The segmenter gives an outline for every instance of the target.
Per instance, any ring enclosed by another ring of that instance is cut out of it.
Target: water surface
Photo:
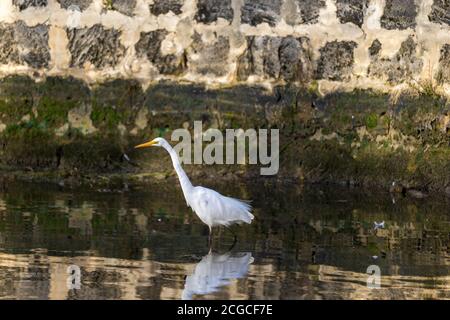
[[[219,191],[240,198],[253,199],[256,221],[250,226],[234,227],[238,240],[235,246],[230,231],[216,229],[213,247],[209,248],[207,242],[207,229],[187,207],[176,182],[172,181],[137,190],[70,190],[49,185],[3,182],[0,187],[0,299],[334,299],[433,299],[450,297],[450,204],[448,199],[438,198],[417,200],[384,194],[365,194],[345,189],[276,185],[262,181],[252,184],[214,187]],[[381,272],[381,288],[375,289],[367,287],[367,267],[377,265]],[[80,289],[68,289],[68,266],[79,266],[81,273]],[[374,221],[385,221],[385,229],[374,229]]]

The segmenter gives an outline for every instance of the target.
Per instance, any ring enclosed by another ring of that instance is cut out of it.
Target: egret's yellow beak
[[[157,143],[156,141],[152,140],[151,141],[141,144],[138,145],[133,148],[144,148],[149,147]]]

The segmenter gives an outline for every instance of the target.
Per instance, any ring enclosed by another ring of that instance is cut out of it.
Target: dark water
[[[52,186],[4,182],[0,188],[0,299],[218,299],[429,299],[450,297],[450,202],[443,198],[417,200],[399,197],[394,199],[388,194],[370,195],[336,189],[324,190],[314,187],[282,186],[261,182],[250,185],[216,186],[217,190],[240,198],[253,199],[256,219],[252,225],[233,228],[238,236],[238,243],[229,251],[233,238],[229,231],[224,230],[215,239],[210,253],[207,243],[207,229],[187,207],[175,181],[169,181],[162,185],[151,186],[143,190],[74,190],[66,190]],[[80,289],[68,289],[68,266],[78,266],[80,271]],[[367,269],[371,264],[380,268],[380,288],[369,288]],[[374,221],[385,221],[384,229],[374,229]]]

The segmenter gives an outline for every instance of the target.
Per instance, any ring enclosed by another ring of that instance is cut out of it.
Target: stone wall
[[[389,90],[397,86],[408,86],[412,82],[436,80],[446,91],[449,84],[450,2],[445,0],[2,0],[0,6],[0,75],[25,74],[37,79],[49,76],[73,76],[92,84],[114,78],[137,79],[144,87],[164,79],[213,84],[260,83],[270,87],[275,83],[318,83],[321,92],[329,92],[337,89],[370,88]]]
[[[0,174],[18,169],[28,179],[43,172],[57,177],[75,177],[76,181],[90,172],[94,177],[87,182],[98,180],[99,173],[117,173],[141,179],[144,171],[150,180],[164,179],[174,173],[171,164],[161,152],[133,152],[134,145],[155,136],[169,137],[173,129],[183,127],[192,130],[194,120],[202,120],[205,128],[280,128],[280,170],[275,179],[318,182],[338,182],[346,185],[388,188],[395,182],[399,190],[445,191],[450,195],[450,101],[445,93],[450,89],[450,2],[445,0],[89,0],[0,0]],[[187,166],[189,176],[203,175],[212,179],[259,176],[259,166]]]

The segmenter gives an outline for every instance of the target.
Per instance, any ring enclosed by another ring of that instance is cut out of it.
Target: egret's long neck
[[[170,155],[172,160],[173,166],[178,176],[182,189],[182,190],[187,202],[189,202],[187,196],[188,195],[191,188],[193,187],[188,177],[184,171],[181,165],[177,154],[173,148],[169,145],[163,145],[163,147],[167,150]]]

